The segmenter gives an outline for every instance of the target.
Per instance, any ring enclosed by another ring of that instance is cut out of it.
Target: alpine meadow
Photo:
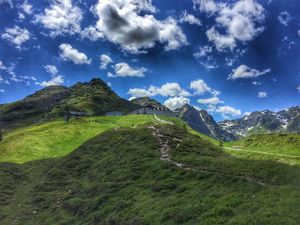
[[[295,0],[124,0],[0,0],[0,225],[300,225],[300,2]]]

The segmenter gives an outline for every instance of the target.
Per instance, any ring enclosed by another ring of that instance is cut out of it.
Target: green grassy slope
[[[285,162],[292,164],[300,164],[300,134],[260,134],[258,135],[253,135],[234,142],[224,143],[224,145],[233,155],[249,158],[266,159],[270,159],[278,161]]]
[[[115,117],[84,117],[80,119],[72,119],[68,124],[61,120],[52,122],[47,122],[29,127],[19,129],[6,133],[4,137],[4,141],[0,144],[0,162],[13,162],[22,163],[34,160],[63,156],[69,153],[94,136],[112,128],[123,127],[133,127],[138,125],[156,121],[153,115],[127,115],[129,116]],[[162,119],[170,121],[179,126],[185,126],[183,122],[176,118],[162,117]],[[219,143],[211,138],[190,129],[190,131],[195,133],[205,139]]]
[[[268,224],[277,225],[298,225],[300,220],[299,167],[294,167],[270,161],[252,161],[235,158],[225,153],[217,147],[197,136],[188,133],[181,126],[157,126],[170,149],[171,159],[189,166],[192,170],[180,168],[160,159],[160,151],[163,146],[153,135],[153,130],[146,127],[141,127],[129,129],[110,130],[88,141],[72,153],[62,158],[48,159],[22,164],[0,163],[0,224],[45,225],[87,224],[110,225],[174,225],[178,224],[217,225],[223,224],[236,225]],[[265,182],[267,186],[262,185],[255,181]]]
[[[15,130],[4,135],[4,140],[0,146],[0,162],[16,162],[21,163],[33,160],[46,158],[63,156],[69,153],[78,147],[84,142],[108,129],[116,127],[129,127],[139,125],[145,123],[154,121],[154,117],[150,115],[140,116],[130,115],[132,116],[116,117],[86,117],[79,119],[72,119],[68,124],[61,120],[52,122],[46,122],[41,124]]]

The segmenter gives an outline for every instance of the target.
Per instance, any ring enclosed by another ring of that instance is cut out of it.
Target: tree
[[[2,136],[2,132],[0,127],[0,141],[1,143],[3,139]]]

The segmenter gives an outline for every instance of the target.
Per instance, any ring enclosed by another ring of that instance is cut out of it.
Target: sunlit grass
[[[44,123],[14,130],[4,135],[4,140],[0,145],[0,162],[11,162],[22,163],[35,160],[64,156],[77,148],[86,141],[107,130],[114,128],[133,128],[139,125],[153,122],[157,122],[153,115],[129,115],[125,116],[114,116],[108,117],[104,116],[98,117],[83,117],[79,119],[73,118],[67,123],[61,119],[61,120]],[[162,119],[170,121],[179,126],[185,126],[192,133],[212,142],[218,143],[218,141],[197,132],[188,127],[184,122],[176,118],[168,117],[161,117]]]
[[[270,160],[288,164],[293,165],[300,164],[300,134],[260,134],[258,135],[253,135],[234,142],[224,143],[225,151],[237,157],[254,160]]]
[[[154,121],[153,116],[147,115],[140,116],[130,115],[131,116],[115,117],[89,117],[78,119],[73,119],[67,123],[62,120],[40,124],[25,128],[17,129],[4,135],[4,140],[0,145],[0,162],[12,162],[23,163],[29,161],[47,158],[57,157],[65,155],[80,146],[84,142],[101,133],[109,129],[117,127],[130,127]]]

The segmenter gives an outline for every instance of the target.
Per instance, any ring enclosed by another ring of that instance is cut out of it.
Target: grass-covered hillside
[[[154,117],[150,115],[129,115],[131,116],[117,117],[83,117],[78,119],[74,118],[67,123],[62,120],[41,123],[41,124],[18,129],[8,132],[4,134],[4,139],[0,146],[0,162],[14,162],[21,163],[34,160],[55,157],[63,156],[74,150],[86,141],[108,129],[122,127],[131,127],[146,123],[155,121]]]
[[[300,164],[300,134],[259,134],[257,135],[252,135],[234,142],[224,143],[225,148],[233,154],[237,156],[245,157],[250,159],[253,158],[267,159],[285,162],[292,164]]]
[[[300,152],[300,135],[296,134],[260,134],[258,135],[253,135],[234,142],[228,143],[228,145],[236,145],[250,148],[254,149],[257,148],[265,148],[270,150],[270,152],[286,154],[299,154]]]
[[[86,142],[73,152],[63,157],[35,161],[23,164],[0,163],[0,224],[35,225],[97,224],[102,225],[141,225],[145,224],[158,225],[194,224],[201,225],[218,225],[222,224],[239,225],[265,224],[280,225],[298,225],[300,220],[299,167],[268,161],[245,160],[233,157],[207,141],[189,133],[181,126],[163,125],[148,125],[135,128],[112,129],[101,134]]]
[[[153,115],[127,115],[129,116],[115,117],[83,117],[79,119],[73,118],[67,123],[62,120],[57,120],[14,130],[5,133],[3,142],[0,145],[0,162],[11,162],[22,163],[34,160],[63,156],[74,150],[86,141],[99,134],[111,128],[132,127],[151,122],[158,122]],[[180,126],[185,126],[183,122],[176,118],[160,117]],[[194,131],[188,127],[189,131],[218,144],[218,141]]]

